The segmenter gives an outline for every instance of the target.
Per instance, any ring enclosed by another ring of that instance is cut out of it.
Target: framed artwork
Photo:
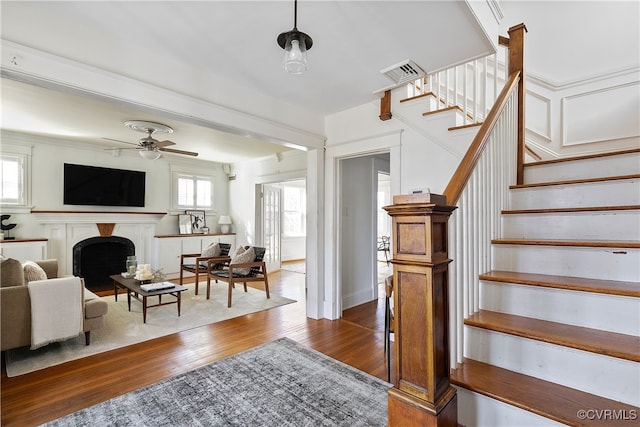
[[[194,233],[199,234],[203,233],[202,227],[206,227],[205,218],[205,211],[193,210],[189,210],[184,213],[191,216],[191,232]]]
[[[192,234],[192,216],[187,214],[180,214],[179,216],[178,214],[179,228],[179,233],[182,234]]]

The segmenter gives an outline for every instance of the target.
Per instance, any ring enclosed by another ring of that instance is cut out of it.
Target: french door
[[[267,265],[267,271],[278,271],[281,267],[281,225],[282,203],[282,186],[278,184],[264,184],[262,187],[262,243],[266,250],[264,259]]]

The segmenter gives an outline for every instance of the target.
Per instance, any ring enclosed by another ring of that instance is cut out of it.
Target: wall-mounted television
[[[145,207],[145,172],[64,163],[64,180],[63,189],[64,199],[63,203],[69,205],[125,206],[136,207]]]

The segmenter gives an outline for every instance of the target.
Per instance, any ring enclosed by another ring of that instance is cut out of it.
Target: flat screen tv
[[[64,197],[63,203],[69,205],[125,206],[136,207],[145,207],[145,172],[64,163],[64,183],[63,187]]]

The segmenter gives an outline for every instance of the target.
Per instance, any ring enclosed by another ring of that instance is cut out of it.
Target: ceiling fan
[[[132,130],[148,133],[146,137],[141,138],[137,144],[110,138],[103,137],[102,139],[133,145],[136,145],[141,157],[150,160],[155,160],[161,157],[162,152],[167,152],[191,156],[198,156],[198,153],[188,151],[166,148],[167,147],[175,144],[175,142],[168,140],[160,141],[152,137],[153,134],[164,133],[168,134],[173,132],[172,127],[162,124],[154,122],[135,120],[123,123]],[[112,150],[121,148],[107,148]]]

